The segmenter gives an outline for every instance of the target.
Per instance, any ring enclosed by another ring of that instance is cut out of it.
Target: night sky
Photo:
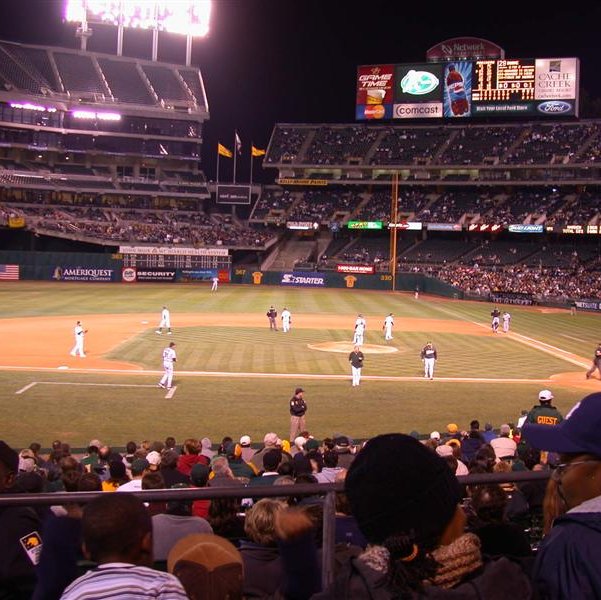
[[[243,156],[238,159],[237,181],[248,181],[250,142],[265,149],[275,123],[349,123],[354,121],[355,80],[357,65],[423,61],[427,48],[446,39],[459,36],[484,37],[504,47],[507,58],[564,57],[576,56],[581,59],[582,88],[594,97],[601,97],[601,1],[565,1],[562,8],[553,8],[558,2],[528,0],[485,2],[458,0],[442,3],[431,0],[372,0],[355,2],[336,0],[214,0],[209,37],[194,42],[193,64],[201,68],[208,96],[211,119],[205,126],[204,169],[210,180],[215,178],[215,148],[218,141],[232,148],[235,128],[243,141]],[[73,25],[62,23],[63,2],[52,0],[3,0],[0,10],[0,39],[57,46],[78,47]],[[150,57],[151,33],[135,31],[125,35],[124,55]],[[183,64],[185,59],[184,41],[162,34],[159,47],[159,59]],[[98,26],[89,45],[90,50],[115,52],[116,29]],[[273,181],[274,171],[261,172],[260,160],[255,160],[253,180]]]

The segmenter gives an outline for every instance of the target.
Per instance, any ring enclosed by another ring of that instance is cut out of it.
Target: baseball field
[[[599,337],[600,315],[539,307],[499,306],[512,314],[510,333],[493,334],[490,329],[491,304],[451,300],[431,296],[367,291],[223,285],[212,294],[209,284],[112,284],[5,282],[0,284],[0,322],[3,343],[0,358],[1,438],[18,447],[38,440],[45,448],[56,438],[82,448],[92,437],[117,446],[134,441],[207,436],[218,443],[222,436],[248,434],[257,442],[269,430],[288,437],[288,401],[297,386],[305,388],[308,428],[318,439],[340,432],[358,439],[389,431],[426,433],[454,421],[465,428],[473,417],[497,426],[518,419],[520,412],[536,403],[539,389],[552,389],[557,407],[564,413],[585,394],[601,390],[601,380],[584,378]],[[367,317],[362,386],[353,389],[348,358],[357,313]],[[173,389],[169,391],[156,387],[162,373],[161,351],[171,341],[176,343],[177,359]],[[285,305],[293,313],[290,333],[270,331],[265,313],[271,304],[280,312]],[[438,354],[434,381],[424,380],[419,351],[428,340],[435,344]],[[86,328],[86,358],[70,357],[76,320]],[[170,308],[173,336],[155,334],[163,304]],[[384,318],[391,311],[395,315],[394,340],[385,342],[382,328]]]

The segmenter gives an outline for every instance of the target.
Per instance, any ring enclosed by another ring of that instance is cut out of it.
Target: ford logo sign
[[[400,83],[401,88],[403,93],[414,95],[423,95],[432,92],[439,84],[439,79],[434,74],[427,71],[417,71],[412,69],[404,76]]]
[[[568,112],[572,110],[572,104],[562,101],[545,101],[537,106],[538,111],[545,114],[562,114]]]

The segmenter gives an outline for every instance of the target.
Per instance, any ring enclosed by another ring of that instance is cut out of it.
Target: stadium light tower
[[[122,56],[124,30],[128,28],[151,29],[153,33],[152,52],[152,60],[157,61],[159,31],[174,33],[186,36],[186,65],[191,65],[192,41],[193,37],[205,37],[209,31],[209,23],[212,4],[210,0],[66,0],[64,17],[65,21],[79,23],[76,35],[81,38],[81,49],[86,50],[87,41],[92,34],[89,23],[117,26],[117,55]]]

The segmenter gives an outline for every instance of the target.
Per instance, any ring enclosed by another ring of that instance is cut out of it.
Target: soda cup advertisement
[[[448,118],[467,117],[471,116],[472,74],[472,63],[468,61],[458,61],[449,63],[445,65],[444,74],[444,88],[443,107],[444,117]]]

